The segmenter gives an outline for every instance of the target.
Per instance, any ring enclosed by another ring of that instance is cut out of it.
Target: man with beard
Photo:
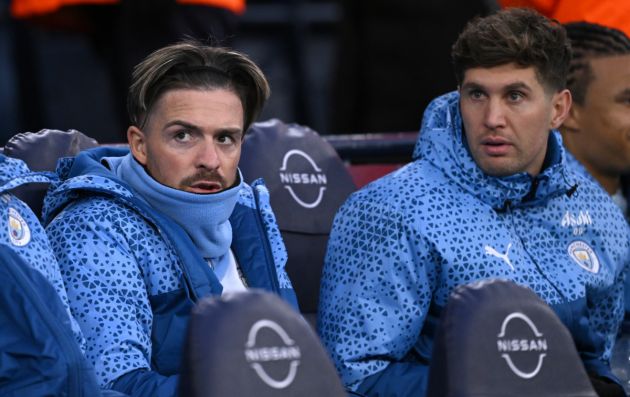
[[[44,217],[51,243],[60,263],[72,310],[87,340],[86,356],[93,363],[100,386],[136,396],[175,396],[183,340],[191,306],[201,297],[256,287],[276,293],[297,307],[295,296],[284,268],[286,253],[269,202],[268,191],[262,183],[244,184],[238,168],[242,139],[248,127],[256,118],[269,94],[268,82],[258,67],[244,55],[230,50],[205,46],[194,42],[184,42],[158,49],[135,68],[128,98],[128,108],[132,125],[126,130],[130,149],[96,148],[58,165],[58,172],[62,181],[47,197]]]

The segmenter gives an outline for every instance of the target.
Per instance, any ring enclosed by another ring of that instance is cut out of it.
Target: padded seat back
[[[193,308],[189,324],[180,378],[180,395],[190,397],[215,396],[254,396],[261,397],[294,396],[306,397],[313,396],[341,397],[346,395],[335,370],[318,338],[301,316],[277,296],[263,291],[249,290],[248,292],[230,293],[217,297],[204,298]]]
[[[73,156],[82,150],[98,146],[97,141],[76,130],[63,131],[59,130],[44,129],[35,133],[31,132],[19,133],[9,139],[4,148],[4,155],[23,160],[32,171],[55,171],[57,160],[62,157]],[[12,193],[26,203],[40,219],[43,201],[48,184],[27,184],[13,190]]]
[[[239,166],[247,183],[262,177],[270,191],[271,203],[288,253],[288,263],[286,268],[297,295],[301,311],[310,322],[314,323],[318,304],[321,273],[329,234],[336,211],[346,199],[356,188],[350,174],[332,146],[310,128],[295,124],[287,124],[275,119],[264,122],[253,123],[243,143],[241,159]]]
[[[458,288],[453,291],[443,312],[437,329],[429,376],[428,397],[503,397],[508,396],[521,397],[597,397],[590,382],[569,332],[551,308],[532,291],[509,281],[487,280]]]

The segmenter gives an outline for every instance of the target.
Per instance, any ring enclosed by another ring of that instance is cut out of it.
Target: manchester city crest
[[[582,268],[592,273],[598,273],[600,265],[599,261],[594,251],[587,243],[583,241],[578,240],[571,243],[567,248],[569,256]]]
[[[31,234],[29,226],[19,213],[18,211],[10,207],[8,211],[9,218],[8,223],[8,227],[9,237],[12,244],[16,246],[25,246],[29,242],[31,238]]]

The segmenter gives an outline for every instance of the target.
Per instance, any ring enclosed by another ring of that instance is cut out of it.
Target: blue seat
[[[550,307],[529,289],[509,281],[497,280],[487,280],[462,286],[453,291],[441,316],[437,327],[430,369],[427,397],[490,397],[494,396],[529,397],[596,397],[570,333]]]
[[[276,295],[264,291],[249,290],[248,292],[230,293],[217,297],[204,298],[195,305],[190,318],[180,379],[180,395],[191,397],[214,396],[246,396],[269,397],[295,396],[306,397],[341,397],[346,395],[332,363],[316,335],[304,319]]]
[[[28,132],[16,134],[8,140],[2,151],[7,156],[23,160],[32,171],[55,171],[57,160],[62,157],[73,156],[82,150],[97,146],[97,141],[76,130],[65,131],[49,129],[43,129],[37,132]],[[47,188],[47,184],[28,184],[15,189],[12,193],[26,203],[40,219],[43,201]]]
[[[270,191],[271,202],[288,254],[287,271],[296,292],[301,311],[311,324],[315,325],[318,303],[321,274],[328,238],[336,211],[356,187],[349,172],[333,147],[316,132],[308,127],[296,124],[288,124],[276,119],[252,124],[243,144],[241,159],[239,166],[247,183],[262,177]]]

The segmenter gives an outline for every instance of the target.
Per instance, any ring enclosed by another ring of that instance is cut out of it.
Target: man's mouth
[[[482,148],[485,153],[490,156],[502,156],[507,154],[510,149],[512,145],[507,139],[500,137],[486,137],[481,142]]]
[[[202,194],[214,193],[218,192],[222,190],[222,183],[215,181],[207,181],[198,181],[193,183],[189,185],[188,191],[195,193]]]

